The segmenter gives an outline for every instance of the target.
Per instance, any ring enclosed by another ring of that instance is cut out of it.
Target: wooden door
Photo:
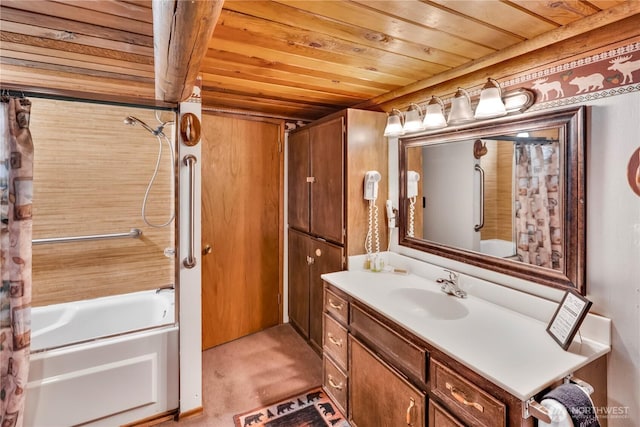
[[[311,188],[311,219],[310,229],[312,234],[340,244],[344,243],[344,147],[344,120],[342,116],[310,128],[310,139],[311,173],[314,178]]]
[[[357,427],[377,426],[386,427],[406,426],[425,427],[425,395],[414,387],[355,339],[349,335],[350,352],[349,401],[350,422]]]
[[[311,343],[319,353],[322,349],[323,323],[322,321],[324,305],[323,304],[323,283],[321,275],[327,273],[339,271],[343,269],[343,248],[317,239],[310,240],[310,256],[313,261],[310,266],[309,285],[309,338]]]
[[[281,320],[279,296],[282,284],[282,191],[283,164],[279,141],[284,130],[280,121],[264,121],[209,114],[204,114],[202,121],[202,248],[211,247],[211,253],[202,257],[202,284],[203,348],[208,348],[278,324]]]
[[[309,232],[309,213],[310,183],[306,181],[310,174],[309,129],[305,129],[289,135],[288,142],[288,220],[289,226],[302,231]]]
[[[309,251],[310,237],[302,233],[289,229],[288,234],[288,299],[289,303],[288,310],[290,322],[295,325],[300,332],[305,338],[309,338],[309,274],[310,274],[308,253]]]

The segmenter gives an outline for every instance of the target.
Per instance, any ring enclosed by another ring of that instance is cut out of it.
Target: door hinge
[[[282,296],[279,292],[277,296],[277,301],[278,305],[282,305]]]
[[[282,139],[279,138],[278,141],[278,153],[282,153],[283,150],[283,146]]]

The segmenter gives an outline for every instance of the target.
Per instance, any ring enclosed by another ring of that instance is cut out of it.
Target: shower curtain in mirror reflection
[[[547,142],[543,143],[517,143],[515,148],[517,185],[515,199],[515,224],[517,243],[517,255],[522,262],[559,270],[563,270],[564,266],[561,221],[562,217],[559,196],[560,185],[559,180],[559,142]]]
[[[31,266],[33,171],[33,145],[29,128],[29,123],[31,104],[28,100],[4,96],[0,105],[0,136],[1,140],[0,161],[1,217],[1,272],[2,284],[0,294],[0,426],[7,427],[22,426],[26,385],[28,377],[30,342]]]

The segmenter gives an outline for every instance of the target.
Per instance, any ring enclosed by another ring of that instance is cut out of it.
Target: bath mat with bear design
[[[320,387],[317,387],[291,397],[243,414],[234,415],[235,427],[350,427],[343,415]]]

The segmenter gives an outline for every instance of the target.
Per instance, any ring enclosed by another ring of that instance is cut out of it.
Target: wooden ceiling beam
[[[179,102],[188,98],[191,94],[205,54],[223,5],[223,0],[180,1],[176,0],[153,0],[152,6],[153,12],[155,81],[156,98],[168,102]]]

